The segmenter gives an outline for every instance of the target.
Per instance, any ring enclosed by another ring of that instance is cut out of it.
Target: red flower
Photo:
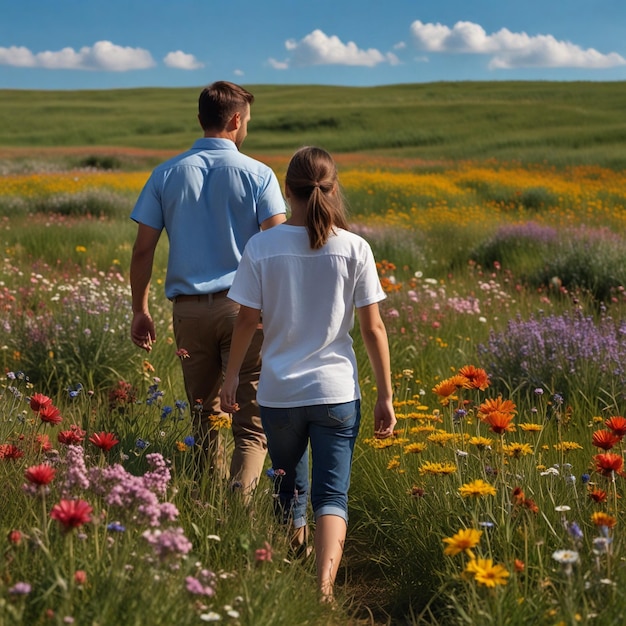
[[[611,453],[597,454],[593,457],[596,464],[596,470],[605,476],[610,477],[614,472],[620,474],[621,474],[623,465],[623,459],[621,455]]]
[[[612,416],[605,421],[605,425],[616,435],[621,438],[626,434],[626,418],[619,416]]]
[[[103,431],[99,433],[94,433],[89,439],[89,441],[98,447],[107,452],[119,442],[113,433],[108,433]]]
[[[59,443],[66,445],[77,445],[81,443],[84,439],[86,432],[76,425],[74,424],[70,426],[70,430],[60,431],[57,436]]]
[[[23,537],[22,533],[18,530],[13,530],[9,532],[8,537],[8,541],[13,544],[16,545],[20,545],[22,541]]]
[[[610,430],[598,430],[593,433],[592,438],[592,444],[597,447],[606,450],[608,450],[612,448],[619,442],[620,438],[617,434]]]
[[[601,489],[595,487],[589,490],[589,497],[595,502],[600,504],[606,502],[608,496],[607,492]]]
[[[83,570],[76,570],[74,574],[74,580],[77,585],[84,585],[87,581],[87,573]]]
[[[50,513],[51,518],[60,522],[67,531],[80,526],[91,521],[91,514],[93,510],[89,503],[83,500],[62,500],[54,506]]]
[[[42,409],[52,404],[52,399],[45,395],[39,393],[35,393],[30,399],[30,407],[34,412],[38,412]]]
[[[38,411],[39,418],[44,422],[56,425],[62,421],[62,417],[58,408],[51,404],[43,407]]]
[[[30,482],[37,485],[48,485],[54,478],[57,471],[48,464],[44,463],[36,466],[32,466],[26,469],[25,474],[26,479]]]
[[[24,452],[18,448],[14,445],[10,444],[0,444],[0,459],[15,459],[23,457]]]

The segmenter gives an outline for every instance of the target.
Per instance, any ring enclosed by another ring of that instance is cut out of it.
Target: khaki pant
[[[173,328],[178,349],[187,351],[181,361],[186,392],[193,417],[193,435],[203,451],[198,460],[200,473],[207,471],[223,476],[227,473],[219,429],[212,428],[211,418],[223,414],[220,408],[219,394],[230,349],[233,326],[240,306],[228,298],[224,292],[199,296],[182,296],[175,299],[173,307]],[[241,410],[233,414],[232,425],[234,449],[230,465],[230,478],[233,484],[241,487],[247,493],[251,492],[257,484],[264,465],[267,451],[266,438],[262,428],[256,396],[261,364],[260,351],[263,339],[262,329],[257,329],[241,368],[237,399]]]

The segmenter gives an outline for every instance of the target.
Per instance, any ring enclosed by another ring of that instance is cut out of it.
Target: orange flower
[[[612,448],[620,441],[620,437],[611,430],[598,430],[593,433],[592,438],[592,444],[597,447],[606,450],[608,450]]]
[[[524,572],[525,567],[525,563],[519,559],[515,559],[514,562],[514,566],[515,572],[520,573]]]
[[[459,370],[459,374],[467,378],[470,382],[470,387],[476,389],[483,390],[487,389],[490,383],[488,375],[484,369],[474,367],[473,365],[468,365],[463,367]]]
[[[594,512],[591,516],[591,521],[597,526],[602,527],[613,528],[617,523],[617,519],[609,514],[602,512]]]
[[[517,487],[513,489],[512,496],[515,504],[522,504],[525,499],[525,493],[524,493],[522,488],[521,487]]]
[[[500,412],[501,411],[493,411],[485,416],[485,420],[490,426],[491,430],[497,434],[501,434],[505,432],[513,429],[511,422],[513,418],[512,414]]]
[[[489,414],[495,411],[507,414],[516,414],[516,405],[510,400],[503,400],[501,396],[495,399],[487,399],[479,406],[478,413],[478,418],[485,420]]]
[[[612,416],[605,421],[605,425],[616,435],[621,438],[626,434],[626,418],[619,416]]]
[[[623,465],[623,459],[621,455],[611,453],[597,454],[593,457],[596,464],[596,470],[605,476],[609,477],[614,473],[621,474]]]
[[[608,496],[607,492],[601,489],[595,487],[589,490],[589,496],[594,502],[599,503],[603,503],[607,501]]]
[[[470,388],[470,380],[464,376],[457,375],[442,381],[435,386],[432,391],[443,398],[447,398],[461,388]]]

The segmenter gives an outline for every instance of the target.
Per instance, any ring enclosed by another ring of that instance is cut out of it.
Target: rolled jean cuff
[[[337,516],[343,518],[347,526],[348,522],[347,512],[343,509],[339,507],[331,505],[325,505],[316,510],[314,516],[317,522],[318,518],[324,515],[332,515]]]
[[[292,524],[293,528],[297,529],[303,527],[307,525],[307,521],[305,516],[302,516],[295,518],[292,520]]]

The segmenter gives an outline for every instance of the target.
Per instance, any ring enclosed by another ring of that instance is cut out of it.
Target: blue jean
[[[283,524],[291,521],[295,529],[306,525],[306,510],[309,491],[315,519],[323,515],[338,515],[347,521],[347,503],[354,446],[358,434],[361,416],[359,400],[329,405],[318,405],[288,408],[276,408],[260,407],[262,424],[267,437],[268,447],[274,471],[283,470],[285,475],[275,476],[276,511]],[[309,483],[309,442],[311,451],[312,469],[311,481]]]

